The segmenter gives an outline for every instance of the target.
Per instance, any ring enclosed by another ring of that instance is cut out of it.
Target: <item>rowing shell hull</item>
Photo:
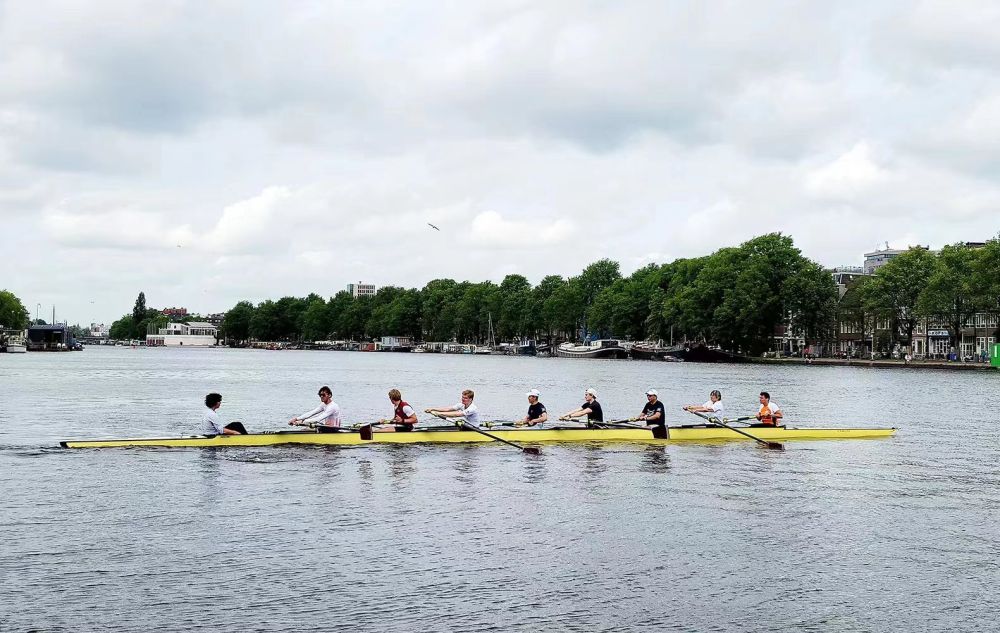
[[[68,440],[60,443],[63,448],[141,447],[252,447],[297,444],[351,446],[378,444],[439,444],[492,442],[490,438],[477,432],[455,429],[384,433],[374,433],[372,440],[364,440],[358,432],[321,433],[292,431],[261,434],[89,440]],[[517,443],[562,442],[636,442],[661,444],[691,441],[704,441],[749,440],[744,436],[723,427],[671,427],[669,439],[655,439],[649,429],[618,428],[604,429],[553,429],[489,430],[492,435]],[[752,428],[746,430],[758,438],[771,441],[878,438],[891,436],[896,432],[896,428],[839,428]]]

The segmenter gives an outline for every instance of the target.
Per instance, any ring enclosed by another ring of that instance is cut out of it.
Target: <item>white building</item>
[[[109,336],[109,328],[105,324],[91,323],[89,329],[88,336],[92,338],[100,338],[107,339]]]
[[[887,248],[881,249],[864,254],[865,259],[862,273],[870,275],[880,267],[892,259],[906,252],[906,250],[896,249]]]
[[[169,323],[166,328],[159,329],[157,334],[147,334],[146,339],[147,346],[213,346],[217,344],[216,336],[218,331],[217,327],[209,323],[203,322],[187,322],[185,323]]]
[[[361,296],[374,296],[377,290],[376,285],[359,282],[356,284],[351,283],[347,285],[346,289],[351,293],[354,298]]]

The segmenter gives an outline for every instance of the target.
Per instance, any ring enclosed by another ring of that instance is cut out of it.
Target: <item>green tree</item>
[[[29,325],[29,314],[19,298],[12,292],[5,290],[0,290],[0,330],[4,327],[17,330],[23,330]]]
[[[420,294],[416,289],[407,289],[398,294],[389,305],[385,317],[385,325],[387,333],[394,336],[408,336],[414,339],[420,339],[422,326],[420,309],[421,305]]]
[[[132,315],[133,322],[137,324],[145,318],[146,310],[146,301],[144,292],[140,291],[133,308]]]
[[[155,334],[159,329],[164,328],[171,321],[168,317],[162,314],[157,309],[147,308],[141,320],[133,327],[133,338],[140,339],[144,339],[147,334]]]
[[[830,273],[814,262],[804,261],[797,272],[787,280],[783,288],[786,298],[786,304],[792,325],[802,332],[807,345],[832,342],[836,334],[837,301],[838,297],[836,285]]]
[[[351,339],[359,340],[368,338],[367,326],[372,314],[372,309],[373,299],[369,296],[362,295],[353,299],[353,300],[342,318],[342,326],[345,331],[345,336]]]
[[[346,314],[353,302],[353,295],[349,292],[344,290],[339,292],[327,302],[328,321],[332,334],[337,338],[348,338],[345,326],[346,322]]]
[[[545,301],[543,307],[543,317],[552,332],[565,338],[576,338],[584,311],[584,294],[579,284],[568,282],[555,289]]]
[[[873,281],[871,277],[861,277],[848,285],[845,293],[838,303],[837,308],[837,322],[855,332],[859,334],[861,346],[874,334],[877,321],[877,316],[866,309],[867,303],[865,299],[867,293],[865,286]]]
[[[254,311],[254,306],[248,301],[240,301],[232,308],[226,312],[221,325],[221,333],[229,343],[231,345],[241,345],[250,339],[250,329],[251,321]]]
[[[582,309],[579,317],[584,326],[585,334],[589,326],[588,322],[589,310],[594,301],[601,291],[610,286],[621,277],[618,263],[608,259],[602,259],[587,266],[578,277],[572,279],[570,283],[576,284],[578,293],[582,299]]]
[[[709,260],[710,256],[700,258],[676,260],[661,267],[660,276],[660,295],[652,298],[653,304],[650,318],[652,331],[661,339],[668,341],[672,344],[675,340],[695,340],[705,328],[700,323],[693,323],[692,319],[700,316],[691,309],[691,304],[696,298],[691,290],[698,276]]]
[[[125,315],[113,323],[109,330],[109,337],[113,340],[131,340],[134,336],[135,323],[131,315]]]
[[[543,278],[537,286],[532,289],[529,311],[530,319],[530,325],[529,329],[532,333],[543,332],[547,339],[551,339],[556,328],[554,321],[545,309],[546,301],[558,290],[567,283],[560,275],[550,275]]]
[[[973,267],[972,278],[972,287],[981,310],[991,316],[993,322],[997,324],[992,333],[995,341],[1000,341],[1000,237],[988,241],[978,254]]]
[[[532,289],[530,283],[523,275],[509,274],[502,281],[496,294],[498,309],[493,315],[494,332],[501,341],[506,341],[527,336],[533,333],[532,304]]]
[[[279,339],[280,333],[280,314],[276,302],[269,300],[265,300],[257,305],[253,312],[250,321],[250,336],[259,341],[275,341]]]
[[[977,251],[969,248],[962,243],[944,247],[934,260],[934,266],[925,287],[920,294],[917,305],[918,314],[947,323],[950,329],[951,344],[956,350],[960,349],[962,326],[977,312],[978,304],[973,271],[976,267]]]
[[[489,281],[478,283],[461,282],[457,289],[461,293],[455,307],[454,329],[453,336],[460,341],[474,342],[478,344],[487,340],[488,336],[489,322],[491,315],[500,311],[499,293],[497,286]]]
[[[902,337],[902,342],[907,345],[912,345],[912,333],[921,315],[917,309],[917,303],[921,294],[926,286],[935,267],[935,258],[926,248],[914,247],[892,259],[876,270],[870,281],[864,285],[864,298],[866,310],[880,320],[889,321],[890,345],[894,345]]]
[[[431,341],[445,341],[450,340],[454,337],[456,310],[459,295],[462,291],[458,289],[455,281],[450,279],[437,279],[428,282],[420,292],[421,298],[421,313],[423,317],[423,327],[425,339]]]
[[[303,339],[309,341],[326,340],[332,329],[329,316],[330,312],[326,301],[319,298],[309,302],[302,318],[302,333]]]
[[[288,341],[301,339],[302,329],[302,318],[308,306],[307,299],[287,296],[278,300],[275,305],[277,320],[275,326],[274,340],[281,340]],[[318,299],[317,295],[312,296]]]

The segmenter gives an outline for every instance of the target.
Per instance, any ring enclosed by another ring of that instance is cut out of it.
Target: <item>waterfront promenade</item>
[[[902,369],[927,369],[950,370],[979,371],[1000,371],[1000,368],[993,366],[989,363],[934,360],[913,360],[909,361],[890,359],[869,360],[863,359],[817,358],[813,359],[796,357],[784,358],[757,358],[749,359],[755,363],[783,365],[811,365],[844,366]]]

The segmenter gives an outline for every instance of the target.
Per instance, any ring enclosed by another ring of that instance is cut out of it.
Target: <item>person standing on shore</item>
[[[523,419],[523,423],[529,426],[534,426],[545,423],[548,419],[547,411],[544,405],[539,401],[540,393],[537,389],[531,389],[527,394],[529,405],[527,416]]]
[[[392,426],[384,427],[374,430],[377,432],[405,432],[412,431],[418,420],[416,412],[407,402],[403,401],[400,391],[394,388],[388,392],[389,399],[394,408],[394,416],[390,419],[381,420],[380,422],[386,424],[391,424]]]
[[[560,419],[565,420],[585,415],[587,416],[588,423],[599,422],[603,422],[603,411],[601,406],[597,399],[597,394],[596,390],[592,388],[588,388],[585,392],[585,402],[578,408],[561,416]]]
[[[341,412],[339,406],[332,399],[332,392],[328,386],[322,386],[318,392],[321,404],[312,410],[291,419],[288,424],[294,426],[314,426],[318,432],[335,432],[341,425]]]
[[[682,408],[686,411],[694,413],[705,413],[714,418],[721,420],[725,418],[725,409],[722,400],[721,392],[718,390],[713,390],[710,394],[710,399],[702,405],[688,405]]]
[[[203,433],[206,435],[239,435],[248,433],[243,424],[239,422],[233,422],[227,425],[223,425],[217,413],[222,401],[222,396],[217,393],[206,394],[205,401],[206,410],[203,416]]]
[[[425,412],[443,418],[464,418],[465,422],[473,426],[479,427],[479,413],[477,408],[473,401],[475,396],[474,391],[470,389],[466,389],[462,393],[460,402],[451,406],[432,408],[425,409]]]
[[[761,406],[756,418],[759,422],[761,426],[778,426],[783,417],[783,413],[776,403],[770,401],[770,396],[768,392],[760,392],[759,401]]]

